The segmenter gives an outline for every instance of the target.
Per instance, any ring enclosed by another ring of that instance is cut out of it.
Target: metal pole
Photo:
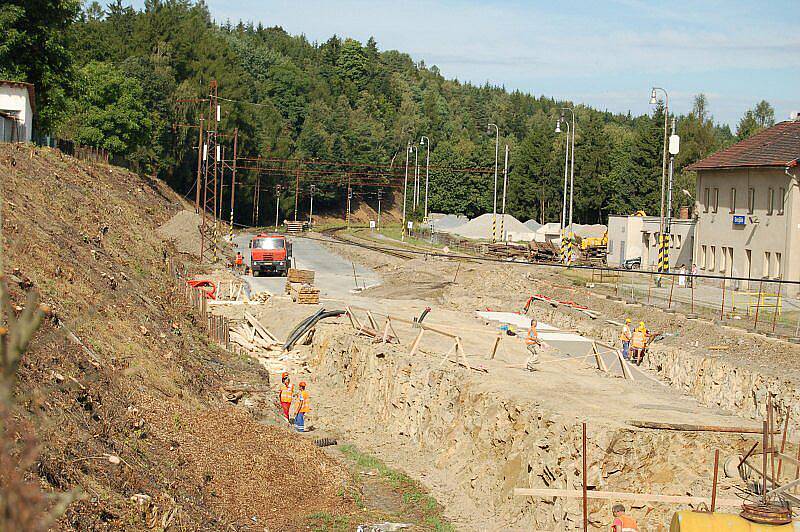
[[[712,491],[710,512],[714,513],[716,505],[716,500],[718,477],[719,453],[718,449],[715,450],[714,467],[713,478]]]
[[[489,131],[491,127],[494,127],[496,131],[495,160],[494,184],[493,197],[493,218],[492,243],[496,242],[496,225],[497,203],[497,193],[498,171],[499,145],[499,129],[497,125],[490,122],[487,126],[487,131]]]
[[[294,221],[297,221],[298,211],[299,189],[299,180],[300,170],[298,165],[296,172],[296,177],[295,198],[294,217]],[[302,165],[302,160],[298,163]]]
[[[575,135],[576,131],[574,110],[570,109],[572,113],[572,127],[571,136],[572,134],[571,151],[570,176],[570,199],[569,222],[570,232],[573,232],[573,207],[574,185],[574,161]]]
[[[315,185],[312,184],[310,187],[310,200],[309,221],[309,228],[311,228],[313,224],[313,198],[315,189]]]
[[[377,208],[377,230],[380,231],[381,215],[381,202],[382,190],[383,189],[379,188],[377,193],[378,203]]]
[[[508,178],[508,169],[509,147],[507,144],[505,147],[504,178],[503,183],[502,204],[501,211],[502,211],[501,218],[501,223],[500,236],[502,240],[506,241],[507,239],[504,232],[504,222],[505,218],[506,198]]]
[[[754,330],[757,331],[758,319],[761,301],[762,294],[763,280],[759,280],[759,287],[758,296],[754,321]]]
[[[722,296],[721,301],[720,318],[721,322],[724,318],[724,311],[725,295],[725,291],[726,279],[727,278],[723,277],[722,282]]]
[[[411,151],[410,142],[407,146],[406,154],[405,171],[403,194],[402,222],[401,235],[401,239],[403,242],[405,238],[406,228],[406,213],[407,193],[408,175],[409,155]]]
[[[427,151],[426,156],[426,171],[425,190],[424,213],[424,218],[427,219],[428,215],[428,203],[429,181],[429,169],[430,147],[430,138],[426,136],[421,137],[426,140]]]
[[[661,199],[660,208],[660,231],[662,235],[664,233],[665,215],[664,209],[665,207],[665,195],[667,164],[668,138],[669,97],[668,93],[664,88],[658,87],[653,87],[653,99],[655,95],[655,91],[659,90],[663,92],[665,96],[664,121],[664,139],[662,145],[663,154],[662,161]]]
[[[582,424],[582,485],[583,519],[583,528],[584,532],[588,532],[588,509],[587,486],[588,481],[587,478],[587,448],[586,425],[584,421]]]
[[[762,456],[762,480],[763,478],[762,491],[763,502],[766,506],[767,502],[767,461],[768,439],[768,423],[766,419],[763,422]]]
[[[231,187],[230,223],[230,231],[229,235],[232,242],[233,235],[234,216],[235,198],[236,176],[238,151],[238,126],[234,131],[233,160],[232,170]]]
[[[202,167],[205,152],[203,138],[203,131],[204,119],[201,112],[199,129],[198,146],[198,154],[197,173],[196,182],[195,205],[196,214],[200,212],[201,183]]]
[[[275,227],[275,231],[279,230],[278,229],[279,213],[279,208],[280,192],[281,188],[280,185],[276,185],[276,206]]]
[[[419,195],[419,176],[418,153],[418,149],[416,145],[413,146],[415,157],[414,183],[413,200],[413,210],[416,211],[418,205]]]

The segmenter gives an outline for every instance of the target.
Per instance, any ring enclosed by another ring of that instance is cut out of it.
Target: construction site
[[[3,330],[4,459],[0,471],[6,490],[2,502],[9,529],[140,530],[545,530],[608,529],[620,502],[642,530],[797,530],[795,509],[800,502],[799,345],[783,337],[684,307],[626,296],[618,281],[597,271],[493,254],[490,249],[454,250],[403,234],[395,237],[348,219],[318,231],[225,226],[216,209],[198,209],[160,182],[98,161],[80,161],[51,148],[2,144],[3,304],[8,326]],[[647,352],[638,364],[624,358],[618,337],[626,319],[647,324]],[[278,400],[283,374],[307,391],[305,425],[297,425],[297,410],[284,416]],[[527,339],[533,326],[537,334],[535,361]],[[388,204],[384,216],[402,218],[397,205]],[[25,469],[14,468],[8,456],[28,461]]]

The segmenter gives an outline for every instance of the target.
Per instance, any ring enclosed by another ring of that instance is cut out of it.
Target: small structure
[[[800,116],[790,120],[779,123],[687,167],[697,172],[697,188],[695,210],[698,220],[695,256],[701,273],[707,274],[764,279],[800,280],[800,192],[798,185],[800,174]]]
[[[658,261],[658,245],[660,229],[660,216],[614,215],[609,216],[608,231],[607,262],[609,266],[618,267],[623,266],[628,259],[641,259],[641,269],[655,269]],[[687,270],[691,268],[693,257],[693,246],[696,223],[694,219],[682,218],[672,218],[670,225],[670,264],[673,269],[685,265]]]
[[[35,108],[34,97],[34,86],[30,83],[14,81],[0,80],[0,142],[30,142],[32,134],[33,113]]]

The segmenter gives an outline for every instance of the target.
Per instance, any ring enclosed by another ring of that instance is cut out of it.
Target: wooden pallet
[[[319,304],[319,289],[308,284],[296,283],[291,283],[287,282],[287,289],[293,300],[299,304]]]

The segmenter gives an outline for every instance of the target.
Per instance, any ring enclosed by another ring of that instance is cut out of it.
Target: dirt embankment
[[[581,509],[579,500],[514,497],[514,487],[544,487],[581,489],[581,412],[556,412],[514,391],[513,386],[500,387],[482,383],[481,376],[422,354],[410,357],[398,346],[378,345],[354,337],[341,327],[325,326],[315,337],[311,365],[318,383],[325,383],[324,397],[333,405],[320,414],[331,427],[351,427],[350,435],[376,446],[391,447],[387,452],[412,475],[423,479],[446,509],[446,516],[464,530],[572,530],[580,523]],[[673,494],[707,495],[710,491],[714,448],[721,449],[722,458],[742,452],[747,446],[745,438],[729,435],[636,430],[596,418],[590,420],[588,438],[589,485],[598,489]],[[653,530],[669,521],[671,507],[639,505],[633,511],[643,530]],[[609,502],[590,501],[591,525],[601,527],[608,523],[610,512]],[[722,479],[721,496],[734,497],[733,480]]]
[[[37,290],[54,313],[36,334],[17,371],[13,401],[0,405],[3,459],[0,463],[0,529],[35,531],[53,506],[43,495],[70,492],[76,496],[54,527],[65,530],[173,530],[288,529],[305,527],[307,514],[318,512],[340,515],[359,511],[351,499],[342,495],[349,473],[318,448],[284,428],[260,424],[254,416],[273,411],[271,392],[246,398],[247,409],[225,403],[219,387],[227,383],[268,386],[268,375],[253,361],[235,357],[207,342],[195,313],[183,301],[183,288],[164,268],[165,253],[181,261],[191,261],[161,241],[156,230],[185,205],[162,183],[114,167],[77,161],[53,150],[0,144],[0,180],[3,215],[3,260],[13,305],[25,306],[26,291]]]

